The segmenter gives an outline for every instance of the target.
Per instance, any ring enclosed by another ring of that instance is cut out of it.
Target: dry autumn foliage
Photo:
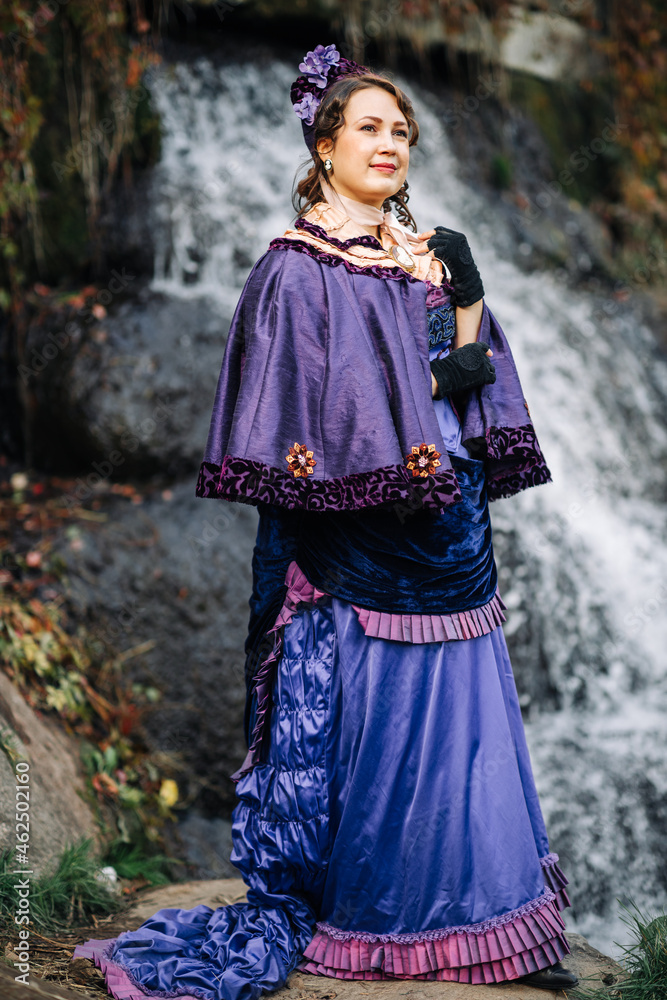
[[[129,681],[124,672],[125,662],[152,649],[152,641],[119,654],[108,655],[88,632],[72,623],[60,579],[60,561],[52,550],[55,539],[64,529],[74,544],[78,538],[76,521],[106,517],[82,506],[72,511],[63,506],[58,488],[69,483],[64,480],[31,482],[24,473],[16,473],[0,492],[1,566],[0,573],[0,666],[35,712],[55,715],[67,731],[79,739],[91,797],[106,833],[113,838],[138,825],[152,838],[157,837],[160,825],[179,797],[164,792],[166,777],[144,745],[141,726],[144,714],[159,697],[158,690]],[[132,502],[136,496],[133,487],[110,483],[109,491]],[[0,749],[11,752],[11,745],[5,747],[0,732]]]

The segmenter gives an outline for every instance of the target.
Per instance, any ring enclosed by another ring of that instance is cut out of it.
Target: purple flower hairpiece
[[[302,74],[292,85],[290,94],[295,113],[301,119],[305,142],[312,153],[314,146],[314,130],[313,125],[316,113],[327,90],[336,79],[347,76],[360,75],[370,72],[367,68],[341,56],[334,43],[326,46],[319,44],[315,49],[308,52],[298,67]]]
[[[309,125],[313,124],[315,115],[320,102],[316,96],[308,92],[303,95],[302,100],[294,105],[294,110],[298,117],[299,117]]]
[[[340,54],[336,49],[335,44],[331,44],[326,47],[320,44],[313,50],[308,52],[304,60],[299,64],[299,68],[311,83],[315,83],[320,88],[325,88],[327,81],[327,76],[331,67],[340,61]]]

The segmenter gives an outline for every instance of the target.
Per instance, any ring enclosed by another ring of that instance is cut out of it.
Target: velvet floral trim
[[[511,497],[522,491],[531,487],[548,483],[552,481],[549,471],[544,461],[536,459],[523,468],[508,472],[502,472],[488,476],[488,501]]]
[[[373,506],[406,504],[411,507],[416,503],[421,507],[440,510],[460,501],[461,494],[454,471],[450,469],[428,480],[412,485],[412,477],[405,466],[396,465],[328,480],[296,478],[293,473],[252,460],[226,455],[221,465],[204,461],[201,465],[196,490],[196,496],[231,500],[256,505],[262,502],[292,509],[325,510],[356,510]]]
[[[542,453],[532,423],[513,428],[488,427],[485,435],[486,445],[486,470],[489,501],[511,496],[525,489],[553,481]]]

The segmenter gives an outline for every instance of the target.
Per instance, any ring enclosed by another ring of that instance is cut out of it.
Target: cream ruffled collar
[[[340,195],[325,181],[321,186],[326,200],[318,203],[306,214],[305,218],[342,240],[369,235],[364,226],[378,225],[380,229],[380,241],[384,249],[390,251],[401,266],[409,262],[415,265],[409,272],[419,279],[440,285],[444,276],[442,264],[431,252],[427,254],[414,254],[412,247],[420,241],[414,233],[401,224],[392,212],[384,212]],[[392,247],[400,248],[392,252]]]

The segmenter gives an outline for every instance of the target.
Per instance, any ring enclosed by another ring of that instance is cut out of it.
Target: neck
[[[383,208],[365,203],[341,194],[324,176],[319,183],[325,200],[334,207],[344,212],[359,225],[372,235],[376,235],[384,216]]]

